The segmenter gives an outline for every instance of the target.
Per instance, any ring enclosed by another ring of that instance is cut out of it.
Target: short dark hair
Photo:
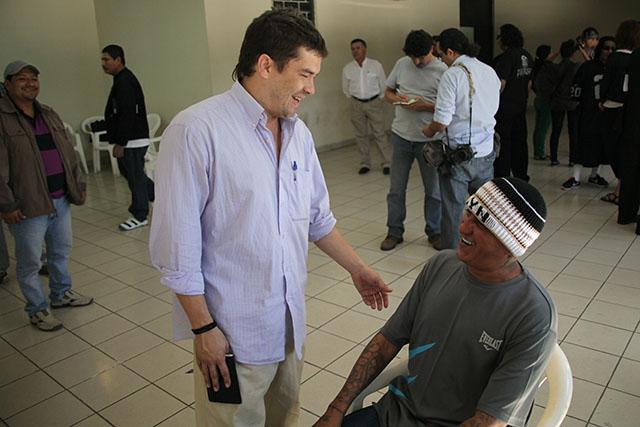
[[[595,49],[594,52],[594,60],[599,61],[600,61],[600,55],[603,49],[606,42],[613,42],[615,46],[615,38],[611,36],[604,36],[599,39],[599,40],[598,44]]]
[[[542,60],[542,61],[546,60],[551,53],[551,46],[549,45],[539,45],[536,49],[536,59]]]
[[[512,24],[503,24],[500,28],[499,38],[503,45],[509,48],[522,48],[524,45],[524,40],[522,32],[519,28]]]
[[[433,40],[430,34],[423,30],[413,30],[406,36],[403,52],[410,57],[421,57],[429,54],[433,47]]]
[[[120,57],[121,59],[122,64],[125,65],[125,55],[124,50],[121,46],[113,44],[111,44],[103,48],[102,53],[106,53],[110,56],[115,60],[116,58]]]
[[[568,39],[561,44],[560,49],[560,53],[562,58],[569,58],[577,51],[578,47],[577,43],[572,39]]]
[[[596,38],[594,39],[599,39],[599,33],[596,28],[592,27],[588,27],[583,30],[581,34],[581,38],[584,40],[591,39]]]
[[[450,28],[440,32],[439,40],[440,50],[445,54],[447,49],[451,49],[452,51],[472,57],[476,57],[478,55],[480,48],[478,45],[471,43],[465,35],[459,30],[455,28]]]
[[[355,43],[362,43],[365,48],[367,47],[367,43],[363,39],[359,38],[354,38],[350,43],[350,45],[353,45]]]
[[[624,49],[633,50],[640,47],[640,22],[633,19],[629,19],[622,22],[618,27],[615,38],[617,49]]]
[[[255,65],[260,55],[265,54],[272,58],[278,70],[282,71],[288,62],[298,56],[298,49],[302,47],[315,52],[324,58],[328,53],[323,37],[310,21],[298,12],[292,9],[283,9],[279,8],[267,11],[253,20],[246,30],[240,51],[238,62],[231,77],[240,81],[254,74],[255,70]]]

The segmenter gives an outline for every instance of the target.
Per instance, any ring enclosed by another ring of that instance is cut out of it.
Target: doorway
[[[473,33],[473,41],[481,47],[478,59],[488,64],[491,64],[494,56],[494,0],[460,0],[460,25],[465,33]],[[468,27],[468,31],[464,31],[464,27]]]

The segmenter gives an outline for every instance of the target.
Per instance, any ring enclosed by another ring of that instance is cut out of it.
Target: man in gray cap
[[[518,260],[540,235],[546,219],[546,206],[540,193],[526,181],[511,177],[494,179],[482,185],[465,203],[465,211],[459,227],[460,241],[456,251],[445,249],[430,259],[397,310],[363,350],[344,386],[315,427],[338,426],[354,398],[387,366],[405,344],[409,346],[408,374],[395,378],[389,386],[389,390],[375,405],[350,414],[342,425],[357,426],[478,426],[487,427],[524,426],[532,406],[534,396],[557,339],[557,313],[548,292]]]
[[[39,103],[36,99],[40,88],[38,67],[23,61],[16,61],[7,65],[4,72],[4,85],[8,94],[0,100],[0,217],[7,223],[15,241],[16,267],[17,279],[26,302],[26,310],[32,324],[45,332],[62,328],[62,323],[51,314],[38,273],[41,266],[42,247],[46,243],[49,276],[51,308],[85,306],[94,300],[71,291],[71,278],[68,271],[68,261],[73,242],[71,224],[70,203],[81,205],[86,201],[85,182],[72,144],[60,118],[50,107]]]

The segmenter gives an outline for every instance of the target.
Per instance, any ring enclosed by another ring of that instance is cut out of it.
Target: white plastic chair
[[[571,401],[573,388],[572,372],[566,356],[557,343],[552,352],[549,363],[545,371],[546,378],[541,383],[548,379],[549,387],[548,400],[543,414],[536,427],[559,427],[566,415]],[[408,374],[408,360],[394,359],[368,387],[356,397],[347,413],[361,409],[365,398],[373,393],[386,387],[396,377]]]
[[[91,123],[100,120],[104,120],[104,116],[92,116],[84,120],[81,125],[81,130],[85,133],[89,135],[93,150],[93,164],[94,172],[98,173],[101,169],[100,164],[100,152],[104,151],[108,153],[111,164],[113,176],[120,176],[117,160],[112,156],[113,146],[107,142],[100,141],[100,136],[107,133],[105,131],[93,132],[90,127]]]
[[[80,135],[76,132],[74,130],[68,123],[63,123],[65,129],[68,133],[74,143],[74,148],[78,153],[80,160],[82,168],[85,174],[88,174],[88,168],[85,153],[83,148],[82,141]]]
[[[145,171],[148,177],[153,180],[154,178],[154,173],[161,137],[156,137],[155,135],[161,124],[161,119],[158,113],[150,113],[146,115],[149,127],[149,134],[150,142],[148,150],[145,156]],[[157,143],[159,147],[155,147]]]

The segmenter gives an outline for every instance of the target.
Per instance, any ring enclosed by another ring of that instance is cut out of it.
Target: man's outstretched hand
[[[364,303],[373,309],[381,310],[388,307],[388,294],[393,290],[383,281],[382,277],[368,266],[364,266],[351,275],[353,281],[357,289],[361,296]]]

